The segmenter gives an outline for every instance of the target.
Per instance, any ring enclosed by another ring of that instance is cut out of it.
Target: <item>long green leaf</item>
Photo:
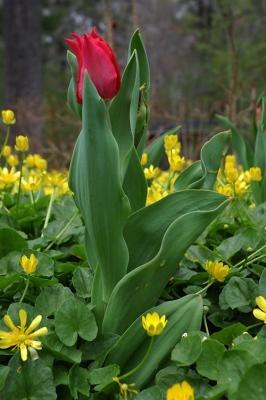
[[[128,63],[123,75],[121,88],[111,105],[109,111],[112,129],[113,133],[118,145],[120,158],[121,172],[122,180],[126,172],[134,144],[134,138],[138,108],[139,90],[139,70],[137,53],[134,52]]]
[[[108,303],[103,322],[103,331],[116,333],[120,334],[126,330],[131,323],[149,308],[154,306],[158,300],[169,279],[176,270],[178,264],[187,249],[196,239],[214,218],[225,208],[228,202],[223,195],[217,200],[216,207],[212,206],[209,210],[201,211],[193,211],[183,215],[176,219],[168,228],[163,238],[160,249],[156,256],[145,264],[138,267],[130,272],[120,280],[114,289]],[[131,305],[134,298],[134,306]]]
[[[230,129],[232,133],[232,141],[233,147],[241,164],[246,169],[248,169],[250,165],[250,162],[248,153],[247,146],[243,137],[238,131],[234,124],[227,118],[225,117],[220,115],[216,115],[216,118],[220,124],[226,128],[224,129]]]
[[[166,314],[168,322],[163,332],[159,337],[155,337],[153,348],[150,353],[148,358],[139,370],[127,379],[134,382],[141,387],[147,383],[153,376],[160,365],[169,355],[171,351],[182,335],[183,333],[200,329],[203,306],[201,296],[189,295],[180,299],[164,303],[147,311],[148,312],[156,312],[160,315]],[[108,355],[105,364],[115,363],[119,364],[122,372],[125,373],[134,368],[142,359],[149,345],[150,338],[148,337],[141,324],[141,318],[137,318],[116,343]]]
[[[86,242],[86,251],[90,253],[90,246],[93,246],[93,253],[97,258],[97,264],[101,271],[102,287],[103,293],[97,293],[106,303],[115,285],[124,275],[127,269],[128,257],[127,247],[122,234],[123,226],[129,210],[128,200],[122,190],[118,147],[110,128],[106,106],[86,73],[83,93],[82,130],[76,144],[71,162],[69,183],[71,189],[74,193],[74,198],[83,218],[90,240]]]
[[[70,67],[71,73],[71,77],[68,90],[68,102],[71,108],[76,115],[80,118],[81,118],[82,114],[82,107],[77,103],[76,94],[76,85],[78,70],[77,60],[75,55],[72,52],[68,51],[67,54],[67,60]]]
[[[137,267],[151,260],[159,251],[163,237],[170,224],[183,215],[192,211],[207,210],[217,207],[223,197],[219,194],[215,192],[204,190],[186,190],[174,193],[147,207],[146,207],[131,215],[125,226],[124,235],[127,245],[129,253],[129,260],[128,271],[132,270]]]

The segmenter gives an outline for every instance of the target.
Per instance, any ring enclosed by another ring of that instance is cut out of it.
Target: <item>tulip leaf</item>
[[[182,172],[175,182],[175,191],[182,189],[187,188],[197,188],[212,189],[215,183],[217,174],[221,163],[221,158],[227,147],[231,138],[231,134],[228,130],[215,135],[208,141],[204,144],[201,150],[201,177],[199,171],[199,166],[198,162],[195,163]],[[184,187],[187,182],[188,186]]]
[[[174,220],[183,215],[192,211],[201,210],[208,210],[217,206],[217,205],[226,198],[215,192],[204,190],[196,190],[192,189],[174,193],[149,206],[142,209],[130,216],[125,226],[124,235],[126,241],[129,253],[129,262],[128,271],[137,267],[152,259],[159,251],[163,237],[167,229]]]
[[[159,298],[169,279],[176,270],[178,263],[182,258],[187,249],[217,215],[225,208],[228,203],[223,196],[217,199],[216,205],[212,201],[211,208],[200,211],[193,211],[185,213],[174,220],[167,229],[164,235],[158,253],[151,260],[129,272],[125,277],[120,280],[114,289],[107,306],[103,323],[103,331],[116,333],[120,334],[126,330],[130,324],[146,310],[155,305]],[[133,308],[131,303],[133,298],[137,299]]]
[[[138,56],[140,72],[140,86],[144,86],[144,92],[145,100],[147,103],[149,99],[150,79],[150,71],[148,59],[144,44],[140,33],[138,29],[133,33],[129,46],[129,53],[128,58],[130,59],[135,50],[136,51]]]
[[[193,331],[200,329],[203,306],[201,296],[189,295],[177,300],[166,302],[145,312],[156,312],[160,315],[166,315],[168,322],[161,335],[155,338],[156,348],[151,351],[147,359],[140,369],[128,379],[140,386],[141,386],[151,379],[157,370],[160,364],[171,352],[176,343],[179,341],[183,333]],[[151,339],[144,330],[141,323],[141,318],[137,318],[116,343],[108,355],[105,364],[115,363],[119,365],[123,374],[135,367],[142,359],[147,350]]]
[[[76,144],[71,162],[69,183],[71,189],[74,193],[74,198],[83,218],[87,234],[85,238],[86,251],[89,255],[91,246],[93,247],[93,253],[101,272],[102,288],[101,292],[93,292],[106,303],[115,285],[125,274],[128,261],[128,252],[122,233],[125,220],[129,211],[129,204],[121,185],[121,176],[118,147],[111,131],[106,106],[86,72],[83,95],[83,114],[82,129]],[[94,304],[98,300],[92,299]]]
[[[221,125],[226,129],[230,129],[232,133],[232,142],[233,148],[236,152],[239,161],[244,168],[247,169],[249,168],[249,163],[247,146],[243,137],[238,131],[234,124],[227,118],[223,116],[220,115],[216,115],[216,118]]]
[[[123,184],[123,188],[129,199],[130,200],[131,210],[133,212],[145,206],[146,202],[147,192],[147,182],[141,166],[139,158],[135,148],[133,148]]]
[[[82,114],[82,110],[81,105],[77,103],[76,92],[76,85],[78,72],[78,68],[76,56],[71,52],[68,49],[67,54],[67,60],[70,67],[71,73],[71,77],[68,90],[68,101],[71,108],[74,113],[80,118],[81,118]]]
[[[265,158],[266,150],[266,138],[264,122],[266,114],[266,99],[263,97],[261,104],[262,108],[260,120],[258,124],[255,144],[254,161],[252,165],[256,167],[260,167],[262,175],[262,182],[252,184],[252,191],[254,195],[257,204],[263,203],[266,199],[266,156]]]
[[[136,52],[138,57],[139,65],[140,86],[139,99],[139,103],[137,119],[134,143],[140,157],[145,145],[148,126],[149,116],[149,104],[148,106],[150,91],[150,71],[148,59],[144,44],[139,30],[136,30],[132,36],[129,46],[128,56],[129,60],[134,52]]]
[[[137,55],[135,51],[131,57],[124,72],[121,84],[121,88],[117,95],[112,102],[109,111],[112,129],[113,134],[117,142],[119,150],[121,174],[123,180],[130,158],[133,146],[136,123],[137,115],[139,91],[139,68]]]

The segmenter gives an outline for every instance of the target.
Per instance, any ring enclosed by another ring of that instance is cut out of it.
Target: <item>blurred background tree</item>
[[[264,77],[266,73],[266,2],[262,0],[158,0],[49,0],[0,0],[1,22],[3,34],[0,44],[1,108],[15,108],[18,118],[18,130],[31,135],[34,148],[46,155],[54,166],[67,165],[79,127],[79,123],[68,108],[66,102],[66,91],[69,74],[65,59],[66,48],[63,39],[73,31],[81,34],[96,25],[99,31],[115,49],[122,70],[126,62],[128,42],[134,29],[139,26],[144,38],[149,56],[152,76],[151,119],[151,135],[157,135],[164,130],[175,125],[182,125],[181,137],[186,156],[195,158],[203,140],[218,129],[214,114],[219,113],[226,115],[248,132],[248,121],[254,109],[257,95],[265,89]]]

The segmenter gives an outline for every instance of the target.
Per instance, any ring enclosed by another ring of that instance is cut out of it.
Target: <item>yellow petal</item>
[[[41,315],[37,315],[26,330],[25,333],[28,334],[31,332],[41,323],[42,317]]]
[[[9,315],[5,315],[3,319],[6,326],[11,329],[11,330],[15,332],[19,332],[19,330],[14,324],[12,320]]]
[[[260,296],[256,297],[256,303],[261,310],[265,312],[266,312],[266,300],[263,296]]]
[[[253,312],[253,314],[255,317],[256,318],[263,321],[266,321],[266,313],[265,313],[259,309],[254,309]]]
[[[47,335],[48,334],[48,330],[47,327],[43,327],[39,329],[32,333],[28,335],[28,339],[29,337],[30,339],[35,337]]]
[[[21,357],[22,361],[26,361],[27,359],[27,348],[25,344],[23,342],[21,345],[20,343],[20,347],[19,345],[20,349]]]
[[[41,350],[42,348],[42,343],[40,341],[36,341],[32,340],[31,343],[31,347],[37,350]]]
[[[24,332],[24,329],[26,325],[27,319],[27,314],[25,310],[24,309],[20,309],[19,311],[20,325],[21,330]]]
[[[10,334],[10,332],[5,332],[7,331],[0,330],[0,339],[7,338]]]

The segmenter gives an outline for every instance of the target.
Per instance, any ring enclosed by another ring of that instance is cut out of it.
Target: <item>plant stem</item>
[[[21,153],[19,157],[19,170],[20,174],[19,181],[19,185],[17,198],[16,209],[17,214],[18,212],[20,200],[21,189],[22,173],[23,161],[24,157],[24,153]]]
[[[28,280],[27,278],[25,288],[21,297],[19,301],[19,303],[23,303],[22,302],[24,299],[28,290],[30,280],[29,282],[29,278]]]
[[[51,194],[49,203],[46,216],[42,232],[45,230],[48,225],[49,221],[51,215],[52,207],[55,197],[55,189],[53,189],[52,194]],[[42,235],[43,237],[43,232]]]
[[[121,380],[126,378],[134,373],[143,365],[147,358],[150,353],[151,349],[153,345],[154,339],[154,335],[151,339],[149,346],[141,362],[134,368],[125,374],[119,377],[117,377]]]
[[[9,139],[10,131],[10,125],[7,126],[6,136],[2,147],[0,153],[0,159],[2,156],[4,148],[7,144]]]
[[[204,313],[203,316],[203,320],[205,329],[207,336],[210,336],[208,327],[206,313]]]
[[[235,263],[234,268],[236,268],[240,266],[244,263],[245,263],[250,260],[253,260],[255,255],[259,253],[266,248],[266,244],[264,245],[253,253],[251,254],[247,257],[236,264]]]
[[[194,294],[197,295],[205,294],[205,293],[210,286],[212,286],[212,285],[214,282],[214,280],[211,280],[206,286],[199,291]]]
[[[44,250],[45,251],[49,250],[63,235],[67,230],[77,216],[78,216],[79,212],[78,209],[72,216],[68,222],[61,230],[56,236],[55,239],[51,242],[49,244]]]

